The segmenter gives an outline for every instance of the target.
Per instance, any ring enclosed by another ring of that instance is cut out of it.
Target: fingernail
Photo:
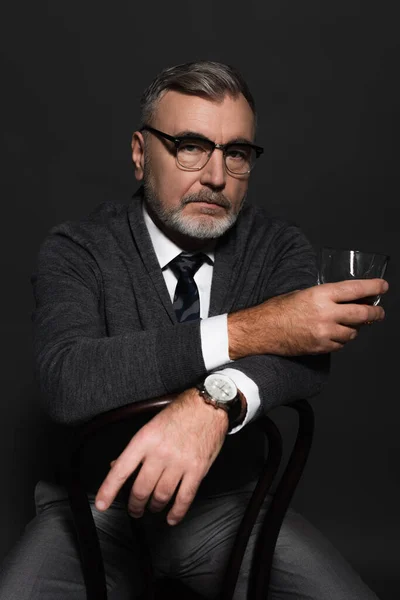
[[[168,518],[167,521],[169,525],[173,526],[177,524],[177,520],[176,520],[172,518]]]
[[[95,504],[96,508],[101,511],[106,509],[106,503],[103,501],[99,500],[95,502]]]
[[[383,286],[383,291],[386,292],[388,290],[389,286],[387,281],[384,281]]]

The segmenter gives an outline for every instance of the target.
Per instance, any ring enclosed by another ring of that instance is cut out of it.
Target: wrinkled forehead
[[[189,95],[170,90],[165,93],[156,105],[152,121],[152,126],[172,135],[177,135],[188,132],[198,133],[220,143],[225,143],[231,139],[244,139],[253,140],[255,135],[255,117],[250,105],[242,94],[236,96],[226,95],[222,99],[215,100],[193,95]]]

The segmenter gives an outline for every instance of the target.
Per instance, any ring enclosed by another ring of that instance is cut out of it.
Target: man
[[[97,493],[94,512],[105,559],[110,598],[126,598],[141,587],[137,553],[129,537],[125,511],[114,500],[125,480],[140,466],[127,504],[131,518],[142,518],[151,547],[156,573],[176,576],[207,598],[216,598],[228,553],[263,458],[263,441],[256,418],[281,403],[317,394],[326,380],[329,354],[356,337],[360,325],[384,319],[384,309],[354,302],[364,297],[385,293],[388,286],[382,279],[318,285],[312,248],[299,230],[245,203],[250,172],[263,149],[255,145],[256,119],[254,100],[240,74],[227,65],[203,61],[165,69],[143,93],[141,128],[133,134],[132,153],[136,179],[143,184],[128,207],[105,204],[83,221],[56,226],[42,245],[34,281],[36,304],[34,318],[37,367],[47,411],[59,423],[78,423],[106,410],[138,400],[160,396],[173,396],[173,403],[147,422],[115,461]],[[0,592],[1,599],[85,598],[84,586],[71,534],[70,518],[63,490],[41,482],[37,490],[38,515],[4,568]],[[298,515],[289,510],[277,544],[271,584],[271,598],[362,599],[376,598],[326,540]],[[235,598],[245,598],[256,531],[249,544]]]

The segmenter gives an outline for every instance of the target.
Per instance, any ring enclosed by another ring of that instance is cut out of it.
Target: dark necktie
[[[200,304],[198,288],[194,280],[194,275],[207,258],[203,253],[194,253],[183,252],[168,264],[178,279],[174,296],[173,305],[177,318],[178,322],[197,320],[200,318]]]

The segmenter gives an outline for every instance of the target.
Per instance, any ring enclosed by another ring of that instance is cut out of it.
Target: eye
[[[189,153],[193,153],[200,152],[202,151],[201,147],[198,146],[193,144],[181,144],[179,147],[179,151]]]
[[[247,147],[235,146],[231,146],[226,149],[226,155],[229,159],[237,161],[248,161],[251,153],[251,149]]]
[[[180,144],[178,149],[179,153],[190,154],[192,155],[199,154],[206,152],[204,145],[200,142],[192,140],[183,140]]]

